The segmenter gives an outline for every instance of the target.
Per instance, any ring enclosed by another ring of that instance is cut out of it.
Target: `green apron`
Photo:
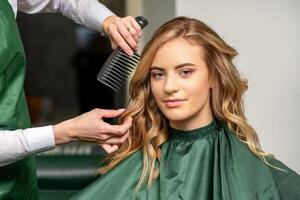
[[[28,110],[23,87],[26,68],[25,54],[12,8],[11,7],[7,0],[0,0],[0,130],[11,130],[27,128],[31,126]],[[36,174],[35,161],[34,157],[27,157],[27,158],[6,166],[0,168],[0,200],[7,199],[33,200],[38,198],[38,194],[36,178]]]
[[[170,128],[169,133],[170,137],[161,147],[160,159],[159,163],[160,174],[153,184],[150,189],[146,188],[142,188],[139,192],[135,192],[135,188],[141,175],[143,164],[143,152],[139,150],[121,162],[106,174],[101,176],[86,188],[76,195],[72,200],[87,200],[91,199],[106,200],[106,199],[113,200],[300,200],[300,176],[292,170],[276,159],[268,159],[272,165],[287,171],[283,172],[269,166],[252,154],[248,147],[237,138],[236,135],[229,130],[225,124],[214,120],[211,124],[189,131],[181,131]]]

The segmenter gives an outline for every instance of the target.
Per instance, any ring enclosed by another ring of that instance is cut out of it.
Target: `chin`
[[[172,113],[174,112],[170,113],[169,112],[164,114],[166,118],[170,121],[175,121],[177,122],[184,121],[189,118],[182,113]]]

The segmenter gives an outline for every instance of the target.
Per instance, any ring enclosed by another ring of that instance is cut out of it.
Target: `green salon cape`
[[[143,156],[141,151],[136,152],[118,165],[106,174],[101,176],[93,183],[73,198],[73,200],[89,200],[93,199],[102,200],[130,200],[134,199],[143,200],[280,200],[300,200],[300,176],[280,162],[274,159],[269,160],[275,166],[287,171],[285,172],[278,170],[267,165],[251,153],[245,144],[238,140],[237,138],[225,125],[214,120],[213,122],[206,126],[192,131],[182,131],[170,129],[170,139],[162,145],[161,155],[159,164],[160,168],[160,175],[150,189],[144,188],[138,192],[135,192],[135,188],[141,175]]]
[[[11,130],[27,128],[31,126],[23,87],[24,81],[26,61],[24,51],[15,19],[13,11],[7,0],[0,0],[0,130]],[[38,193],[36,179],[36,174],[35,161],[33,157],[27,157],[27,158],[6,166],[0,168],[0,200],[33,200],[38,199]]]

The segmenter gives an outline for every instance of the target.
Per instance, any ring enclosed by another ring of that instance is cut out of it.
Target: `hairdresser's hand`
[[[53,126],[55,141],[56,145],[59,145],[71,142],[77,140],[88,142],[98,143],[109,153],[118,149],[118,145],[122,144],[127,138],[129,133],[129,129],[132,124],[132,118],[128,118],[123,124],[119,125],[111,125],[103,121],[103,118],[114,118],[120,116],[124,111],[124,109],[114,110],[95,109],[72,119],[64,121],[58,124]]]
[[[118,46],[122,48],[128,55],[132,55],[133,54],[133,50],[137,49],[137,43],[139,39],[141,36],[141,28],[140,26],[132,16],[128,16],[123,18],[118,17],[118,16],[113,15],[105,19],[102,25],[103,30],[109,35],[111,42],[112,48],[114,49]]]

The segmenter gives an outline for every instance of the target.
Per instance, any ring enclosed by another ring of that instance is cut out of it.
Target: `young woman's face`
[[[190,43],[181,37],[168,42],[161,47],[156,54],[150,71],[150,81],[152,93],[159,108],[169,121],[172,128],[183,130],[189,130],[198,128],[209,123],[212,119],[212,113],[210,105],[210,87],[211,87],[208,68],[203,58],[203,51],[201,47]]]

